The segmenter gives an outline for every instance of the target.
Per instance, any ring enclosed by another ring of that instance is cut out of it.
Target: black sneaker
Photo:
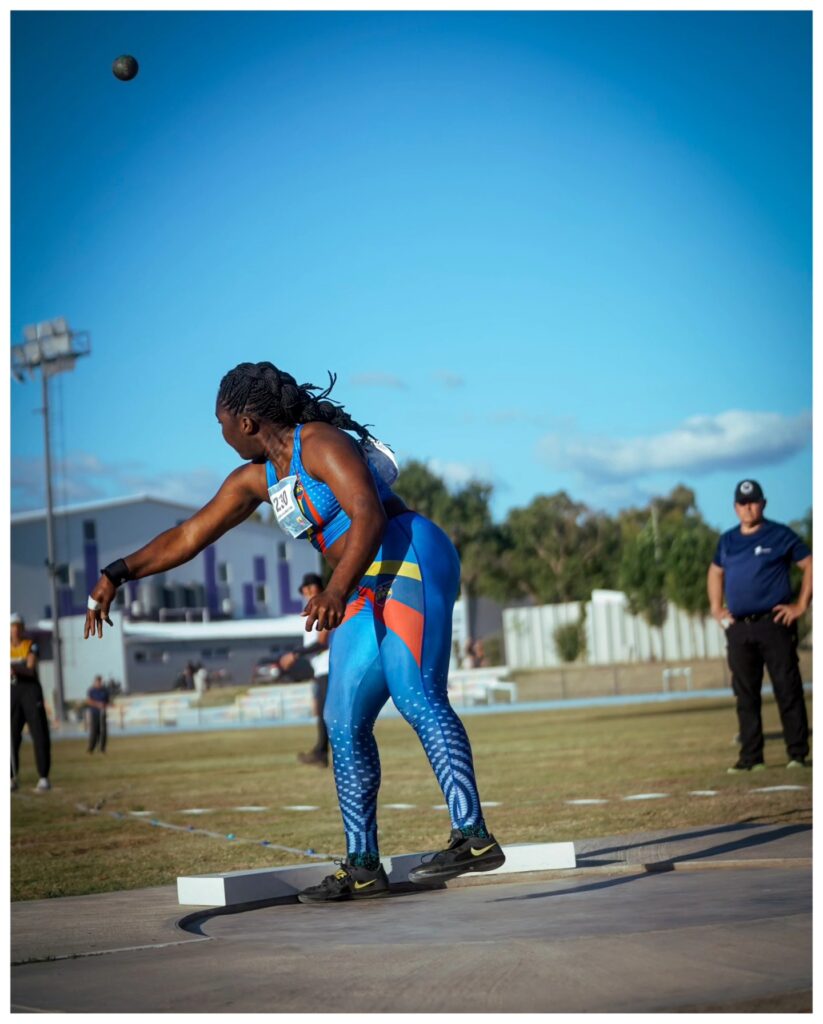
[[[446,849],[434,854],[431,859],[412,869],[407,877],[413,883],[422,885],[447,881],[465,873],[490,871],[503,865],[506,858],[501,848],[493,836],[483,837],[464,837],[458,828],[451,831],[449,845]]]
[[[762,762],[748,763],[739,760],[735,765],[727,769],[727,774],[735,774],[752,771],[761,771],[765,770],[766,765]]]
[[[326,877],[318,884],[307,888],[298,894],[298,900],[302,903],[318,903],[375,898],[389,895],[389,881],[382,864],[375,870],[350,865],[345,861],[340,861],[340,870]]]

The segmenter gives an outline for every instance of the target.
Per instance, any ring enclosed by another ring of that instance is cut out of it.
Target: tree
[[[594,587],[615,587],[619,562],[620,530],[615,521],[605,515],[594,513],[585,505],[574,501],[563,491],[555,494],[537,496],[526,508],[510,510],[504,525],[504,544],[502,562],[510,595],[526,595],[537,603],[557,603],[588,599]]]
[[[719,534],[702,521],[693,520],[683,524],[677,531],[671,531],[667,541],[665,553],[665,593],[667,598],[678,607],[690,614],[707,615],[709,608],[706,581],[707,571],[715,552]]]
[[[813,518],[811,507],[801,519],[790,522],[789,526],[800,536],[811,550],[813,550]],[[812,611],[811,606],[798,621],[798,637],[801,642],[806,638],[812,627]],[[802,581],[802,572],[793,564],[790,570],[790,577],[793,594],[798,595]]]
[[[409,460],[402,465],[397,479],[392,488],[409,506],[435,522],[448,532],[447,524],[449,517],[451,499],[445,482],[422,463],[416,460]]]
[[[666,619],[667,611],[665,595],[665,568],[658,556],[653,527],[649,524],[624,542],[619,573],[620,588],[626,593],[632,614],[642,614],[651,626],[662,627]]]
[[[447,533],[456,548],[461,560],[461,584],[466,602],[469,634],[473,633],[473,601],[481,592],[494,596],[502,593],[500,565],[500,554],[504,543],[502,531],[492,521],[490,503],[493,488],[491,484],[475,480],[453,490],[449,489],[443,480],[419,461],[413,460],[404,464],[393,487],[397,494],[412,508],[431,519]]]

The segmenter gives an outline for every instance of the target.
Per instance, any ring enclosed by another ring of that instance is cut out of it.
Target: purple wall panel
[[[58,586],[58,615],[61,617],[80,613],[80,611],[75,612],[73,604],[73,594],[71,586]]]
[[[250,583],[243,583],[243,592],[244,614],[247,617],[254,617],[255,613],[254,588],[254,585]]]
[[[265,583],[267,578],[266,567],[266,561],[264,557],[260,556],[255,556],[253,559],[253,578],[256,583]]]
[[[298,594],[296,598],[292,590],[292,586],[290,578],[290,567],[287,562],[281,561],[277,565],[278,575],[278,589],[280,601],[280,608],[281,614],[295,614],[303,611],[304,603]]]
[[[205,587],[206,603],[210,613],[215,614],[219,611],[217,578],[216,569],[216,550],[213,545],[208,547],[204,551],[205,579]]]
[[[100,568],[98,562],[98,550],[96,542],[91,541],[84,543],[84,558],[86,589],[88,594],[90,594],[100,575]]]

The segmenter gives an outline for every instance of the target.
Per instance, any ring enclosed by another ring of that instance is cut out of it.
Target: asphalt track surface
[[[11,1010],[18,1012],[529,1012],[801,1011],[811,1009],[811,828],[803,824],[759,826],[729,825],[585,840],[576,844],[578,867],[573,871],[461,879],[438,891],[402,893],[387,899],[318,907],[286,902],[227,912],[177,906],[174,887],[12,904]]]

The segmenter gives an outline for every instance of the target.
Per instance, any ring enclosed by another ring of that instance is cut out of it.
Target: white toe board
[[[305,887],[318,883],[337,868],[333,862],[316,862],[309,864],[229,872],[216,874],[177,877],[178,903],[185,906],[227,906],[294,895]],[[503,845],[507,863],[485,875],[499,875],[541,870],[574,868],[576,864],[573,842]],[[429,853],[413,853],[381,858],[391,883],[407,882],[410,870],[421,862]]]

